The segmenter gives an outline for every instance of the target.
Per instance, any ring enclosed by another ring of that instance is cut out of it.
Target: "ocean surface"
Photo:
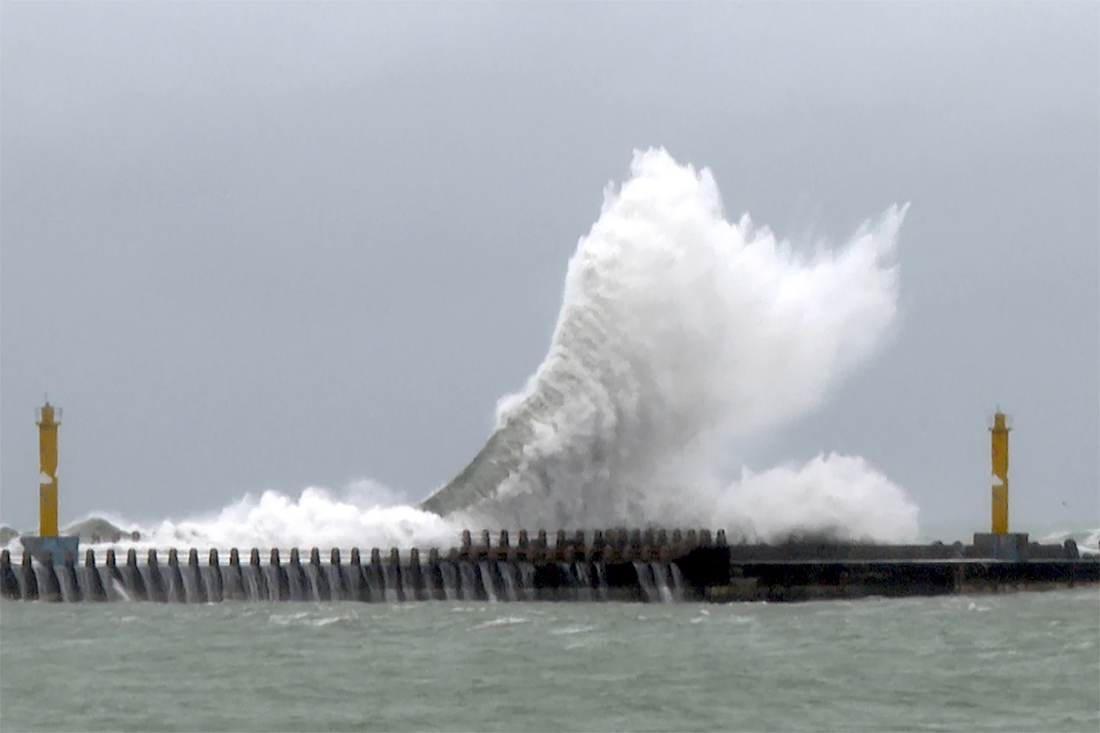
[[[225,603],[216,605],[0,603],[0,730],[126,731],[551,730],[574,731],[817,730],[1097,731],[1100,720],[1100,592],[1090,589],[1041,593],[793,604],[410,603],[406,604]]]

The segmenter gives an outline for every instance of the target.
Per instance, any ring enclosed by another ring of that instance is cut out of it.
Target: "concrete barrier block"
[[[95,551],[90,549],[85,552],[85,561],[83,571],[83,576],[85,579],[82,590],[86,599],[96,602],[105,602],[109,599],[101,577],[96,565]]]
[[[156,549],[150,549],[147,554],[147,566],[148,582],[146,586],[147,596],[150,601],[163,603],[168,601],[164,580],[159,567],[159,561]]]
[[[169,601],[187,602],[187,601],[182,573],[179,566],[179,559],[177,549],[171,548],[168,555],[168,583],[166,589],[166,593],[171,592],[174,588],[175,592],[174,597],[168,598]]]
[[[205,603],[211,600],[208,588],[201,569],[197,548],[191,548],[189,551],[188,564],[188,572],[192,578],[196,596],[197,603]]]
[[[286,568],[283,567],[279,551],[276,547],[270,551],[269,561],[269,565],[272,569],[274,577],[274,588],[269,584],[267,585],[269,596],[278,601],[290,600],[290,587],[289,574]],[[295,554],[297,548],[293,548],[291,555]]]
[[[250,554],[249,570],[251,578],[255,580],[258,598],[265,601],[273,599],[278,600],[278,572],[272,571],[274,576],[272,580],[274,587],[268,582],[269,576],[260,563],[260,557],[258,549],[253,548]],[[247,592],[251,593],[251,587]]]
[[[406,583],[405,583],[414,593],[414,598],[406,598],[406,600],[431,600],[424,578],[423,569],[418,548],[411,548],[409,553],[410,559],[408,567],[407,565],[408,577],[405,578],[406,567],[402,569],[402,576]]]
[[[343,581],[342,575],[340,571],[339,556],[338,550],[336,554],[336,564],[331,563],[332,557],[330,553],[330,565],[334,573],[332,580],[338,585],[334,588],[329,577],[321,563],[319,548],[311,548],[309,562],[312,572],[312,581],[315,585],[316,596],[320,601],[325,602],[340,598],[341,589],[340,585]]]
[[[61,570],[65,577],[65,581],[69,591],[68,598],[69,602],[81,602],[83,598],[76,570],[76,558],[71,550],[64,551],[64,557]]]
[[[370,598],[369,587],[363,574],[363,570],[361,566],[361,557],[359,548],[353,547],[350,554],[349,563],[347,570],[347,576],[352,600],[363,602],[369,602]]]
[[[106,563],[111,577],[122,583],[123,587],[129,589],[134,600],[139,601],[148,600],[148,591],[137,565],[136,551],[132,548],[127,552],[124,572],[117,567],[116,555],[113,549],[107,550]]]
[[[293,589],[296,587],[304,600],[308,591],[308,586],[309,582],[301,563],[300,552],[298,547],[291,548],[289,561],[285,567],[287,576],[289,595],[289,600],[295,600]]]
[[[230,600],[246,600],[246,592],[243,587],[244,582],[240,567],[240,557],[235,547],[230,550],[230,560],[227,568],[221,568],[217,551],[212,548],[209,560],[211,566],[216,574],[218,587],[217,595],[219,601]],[[234,555],[236,551],[236,562],[234,562]]]
[[[443,572],[441,566],[439,549],[433,548],[429,551],[427,563],[421,569],[422,576],[425,578],[424,585],[426,589],[428,599],[441,601],[446,599],[444,584]]]
[[[23,573],[24,585],[23,600],[38,600],[40,596],[38,588],[37,576],[32,565],[32,557],[30,553],[24,553],[21,565]]]
[[[21,595],[21,591],[18,579],[12,566],[9,550],[5,549],[0,552],[0,579],[2,579],[2,591],[4,597],[14,600],[20,599]]]

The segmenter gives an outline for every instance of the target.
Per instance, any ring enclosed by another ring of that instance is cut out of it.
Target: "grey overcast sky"
[[[1075,3],[539,3],[8,3],[0,5],[0,314],[2,357],[0,520],[23,528],[36,524],[37,439],[33,413],[45,393],[66,411],[61,434],[62,521],[105,509],[138,520],[213,511],[251,491],[333,487],[367,476],[419,498],[465,465],[489,434],[496,399],[520,386],[544,356],[556,318],[567,260],[598,214],[605,184],[625,178],[634,147],[665,146],[678,160],[712,168],[731,216],[747,211],[785,236],[822,232],[837,240],[896,201],[913,204],[901,236],[902,318],[898,338],[815,414],[758,442],[748,457],[757,469],[831,450],[863,455],[914,497],[925,525],[955,523],[981,530],[988,524],[988,416],[998,404],[1012,415],[1012,525],[1098,526],[1100,514],[1100,4]]]

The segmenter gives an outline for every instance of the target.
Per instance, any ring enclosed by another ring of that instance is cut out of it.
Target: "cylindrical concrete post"
[[[367,602],[371,600],[368,586],[363,575],[363,570],[361,566],[361,557],[359,547],[352,547],[351,554],[349,559],[348,574],[348,578],[350,593],[350,597],[354,600],[362,602]]]
[[[208,557],[206,585],[207,585],[208,599],[211,602],[219,603],[223,601],[224,597],[224,580],[220,566],[218,553],[216,549],[212,548],[209,552]]]
[[[147,556],[148,594],[149,600],[164,603],[168,600],[162,575],[159,567],[157,553],[156,549],[149,549]]]
[[[24,552],[21,565],[23,570],[24,586],[23,599],[31,601],[40,599],[40,595],[38,587],[37,576],[34,570],[30,553]]]
[[[97,602],[105,602],[109,599],[96,565],[95,552],[91,549],[86,550],[83,574],[85,579],[83,594],[86,600]]]
[[[19,600],[21,593],[18,579],[12,566],[9,550],[5,549],[0,552],[0,577],[2,577],[3,591],[3,596],[13,600]]]
[[[66,581],[70,590],[69,597],[69,602],[79,602],[83,600],[83,594],[80,585],[76,567],[76,560],[72,552],[67,550],[64,555],[64,561],[62,571],[66,577]]]

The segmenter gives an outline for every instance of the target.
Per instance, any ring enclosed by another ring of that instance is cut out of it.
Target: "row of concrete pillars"
[[[48,555],[43,563],[33,562],[29,555],[14,567],[7,550],[0,554],[3,596],[13,599],[78,602],[83,601],[137,600],[160,602],[204,603],[228,600],[275,601],[328,601],[351,600],[378,602],[426,600],[603,600],[648,601],[683,597],[686,588],[678,568],[670,562],[540,562],[497,560],[446,560],[433,550],[422,564],[418,550],[412,550],[406,561],[395,547],[384,561],[379,549],[372,549],[368,563],[362,563],[358,549],[352,549],[349,562],[343,564],[339,550],[331,550],[328,564],[322,564],[320,551],[314,547],[305,563],[296,549],[291,550],[288,563],[281,560],[279,550],[271,550],[267,564],[262,564],[259,550],[253,549],[245,563],[236,549],[230,551],[229,563],[222,567],[217,550],[210,550],[206,563],[200,563],[199,551],[191,549],[185,564],[174,549],[168,552],[167,565],[161,565],[156,550],[149,550],[144,563],[139,563],[137,551],[130,550],[121,565],[113,551],[108,551],[104,565],[97,566],[95,553],[88,549],[81,567],[69,553],[59,565]]]
[[[519,530],[516,545],[512,545],[509,530],[500,530],[497,543],[493,544],[490,530],[482,530],[479,543],[474,543],[472,534],[468,529],[462,532],[461,546],[448,552],[447,559],[490,559],[549,561],[597,561],[618,562],[667,560],[681,556],[699,547],[727,546],[726,532],[720,529],[713,535],[709,529],[698,530],[634,529],[619,528],[591,531],[577,530],[571,535],[564,530],[557,531],[553,546],[549,543],[547,531],[540,529],[533,540],[525,529]]]

